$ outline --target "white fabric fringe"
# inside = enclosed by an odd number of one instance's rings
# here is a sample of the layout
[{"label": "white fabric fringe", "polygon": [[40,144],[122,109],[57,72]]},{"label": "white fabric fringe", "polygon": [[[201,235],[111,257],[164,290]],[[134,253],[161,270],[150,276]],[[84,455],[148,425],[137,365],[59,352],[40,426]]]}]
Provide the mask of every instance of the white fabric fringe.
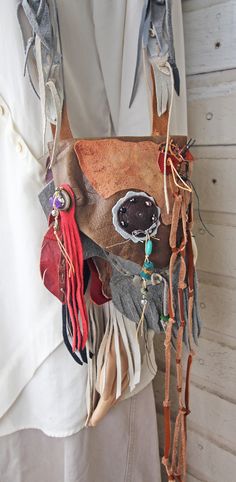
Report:
[{"label": "white fabric fringe", "polygon": [[[114,345],[115,365],[116,374],[115,377],[115,387],[111,387],[114,391],[116,400],[122,396],[126,387],[124,378],[128,379],[127,381],[128,389],[132,392],[140,381],[142,359],[144,355],[149,349],[144,340],[141,343],[136,334],[136,325],[132,323],[114,307],[112,301],[108,302],[101,306],[94,305],[90,300],[87,300],[87,307],[90,324],[90,336],[87,343],[88,363],[88,380],[86,394],[87,407],[89,419],[96,405],[98,394],[102,397],[107,385],[107,369],[109,358]],[[89,358],[89,351],[94,355]],[[127,368],[124,364],[124,360],[127,361]]]}]

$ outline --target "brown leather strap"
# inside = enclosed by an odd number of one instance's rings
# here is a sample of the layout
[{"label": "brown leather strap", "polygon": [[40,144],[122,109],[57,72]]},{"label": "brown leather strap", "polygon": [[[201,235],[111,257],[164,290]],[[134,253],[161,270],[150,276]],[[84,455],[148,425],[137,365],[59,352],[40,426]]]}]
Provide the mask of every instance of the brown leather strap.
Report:
[{"label": "brown leather strap", "polygon": [[[65,102],[64,101],[62,113],[62,118],[60,134],[60,140],[63,140],[73,138],[73,136],[70,127],[68,117],[67,110]],[[55,137],[56,128],[55,125],[51,124],[51,126],[53,137]]]},{"label": "brown leather strap", "polygon": [[166,111],[163,115],[159,117],[157,111],[157,102],[154,77],[153,70],[151,67],[151,72],[153,88],[153,93],[152,106],[153,112],[152,131],[152,135],[155,136],[165,136],[167,131],[168,117],[168,111]]},{"label": "brown leather strap", "polygon": [[[159,117],[157,111],[157,103],[154,78],[153,70],[151,68],[151,72],[153,87],[153,94],[152,107],[153,111],[152,132],[152,136],[165,136],[167,131],[168,115],[168,110],[163,115]],[[68,116],[67,112],[66,103],[64,102],[62,114],[62,119],[60,135],[60,140],[68,139],[73,137],[70,127]],[[53,137],[55,134],[55,127],[53,124],[52,127]]]}]

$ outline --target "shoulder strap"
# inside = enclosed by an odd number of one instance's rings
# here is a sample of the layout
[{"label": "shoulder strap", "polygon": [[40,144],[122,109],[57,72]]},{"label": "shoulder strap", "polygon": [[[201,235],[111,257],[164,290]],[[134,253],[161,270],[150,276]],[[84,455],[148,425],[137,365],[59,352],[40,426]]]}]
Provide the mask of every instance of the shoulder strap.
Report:
[{"label": "shoulder strap", "polygon": [[[66,104],[64,100],[62,112],[62,117],[60,133],[60,140],[64,140],[73,138],[73,135],[71,130],[70,127],[67,111]],[[55,137],[55,132],[56,130],[55,125],[51,124],[52,134],[53,132],[53,137]]]},{"label": "shoulder strap", "polygon": [[[166,136],[167,132],[168,118],[169,115],[167,110],[162,116],[158,116],[157,109],[157,104],[155,86],[154,77],[152,72],[153,89],[152,110],[152,136]],[[60,140],[68,139],[73,137],[70,127],[67,111],[66,105],[64,101],[62,115],[62,119],[60,135]],[[53,137],[55,134],[55,127],[53,124],[52,127]]]},{"label": "shoulder strap", "polygon": [[168,119],[169,115],[167,110],[163,115],[159,116],[158,117],[157,108],[157,103],[156,92],[154,76],[153,69],[151,69],[152,82],[153,86],[152,110],[152,136],[166,136],[167,132]]}]

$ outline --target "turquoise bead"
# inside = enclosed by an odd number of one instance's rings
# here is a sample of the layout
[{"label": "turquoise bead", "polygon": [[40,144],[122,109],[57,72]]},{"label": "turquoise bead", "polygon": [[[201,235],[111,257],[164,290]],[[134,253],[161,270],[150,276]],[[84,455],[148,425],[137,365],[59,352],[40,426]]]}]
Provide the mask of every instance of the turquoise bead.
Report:
[{"label": "turquoise bead", "polygon": [[151,240],[150,239],[146,242],[145,247],[145,254],[148,256],[150,256],[152,252],[153,244]]},{"label": "turquoise bead", "polygon": [[143,267],[150,270],[154,270],[154,266],[153,262],[149,261],[145,261],[143,266],[145,266]]},{"label": "turquoise bead", "polygon": [[150,280],[151,278],[152,273],[154,269],[154,264],[150,261],[145,261],[142,269],[140,273],[141,278],[145,280]]}]

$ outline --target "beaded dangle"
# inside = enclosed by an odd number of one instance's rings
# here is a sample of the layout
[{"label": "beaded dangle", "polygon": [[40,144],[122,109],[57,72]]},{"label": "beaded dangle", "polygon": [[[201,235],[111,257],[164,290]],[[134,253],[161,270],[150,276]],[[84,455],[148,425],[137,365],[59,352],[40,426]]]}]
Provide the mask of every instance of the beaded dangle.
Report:
[{"label": "beaded dangle", "polygon": [[142,329],[142,334],[143,332],[143,327],[145,312],[148,302],[148,292],[147,283],[152,281],[151,280],[152,276],[154,272],[154,264],[150,261],[149,256],[151,255],[153,248],[153,244],[149,234],[146,235],[145,248],[145,257],[142,269],[140,273],[140,276],[142,280],[141,293],[141,303],[143,308],[140,320],[138,324],[137,331],[137,335],[141,327]]}]

